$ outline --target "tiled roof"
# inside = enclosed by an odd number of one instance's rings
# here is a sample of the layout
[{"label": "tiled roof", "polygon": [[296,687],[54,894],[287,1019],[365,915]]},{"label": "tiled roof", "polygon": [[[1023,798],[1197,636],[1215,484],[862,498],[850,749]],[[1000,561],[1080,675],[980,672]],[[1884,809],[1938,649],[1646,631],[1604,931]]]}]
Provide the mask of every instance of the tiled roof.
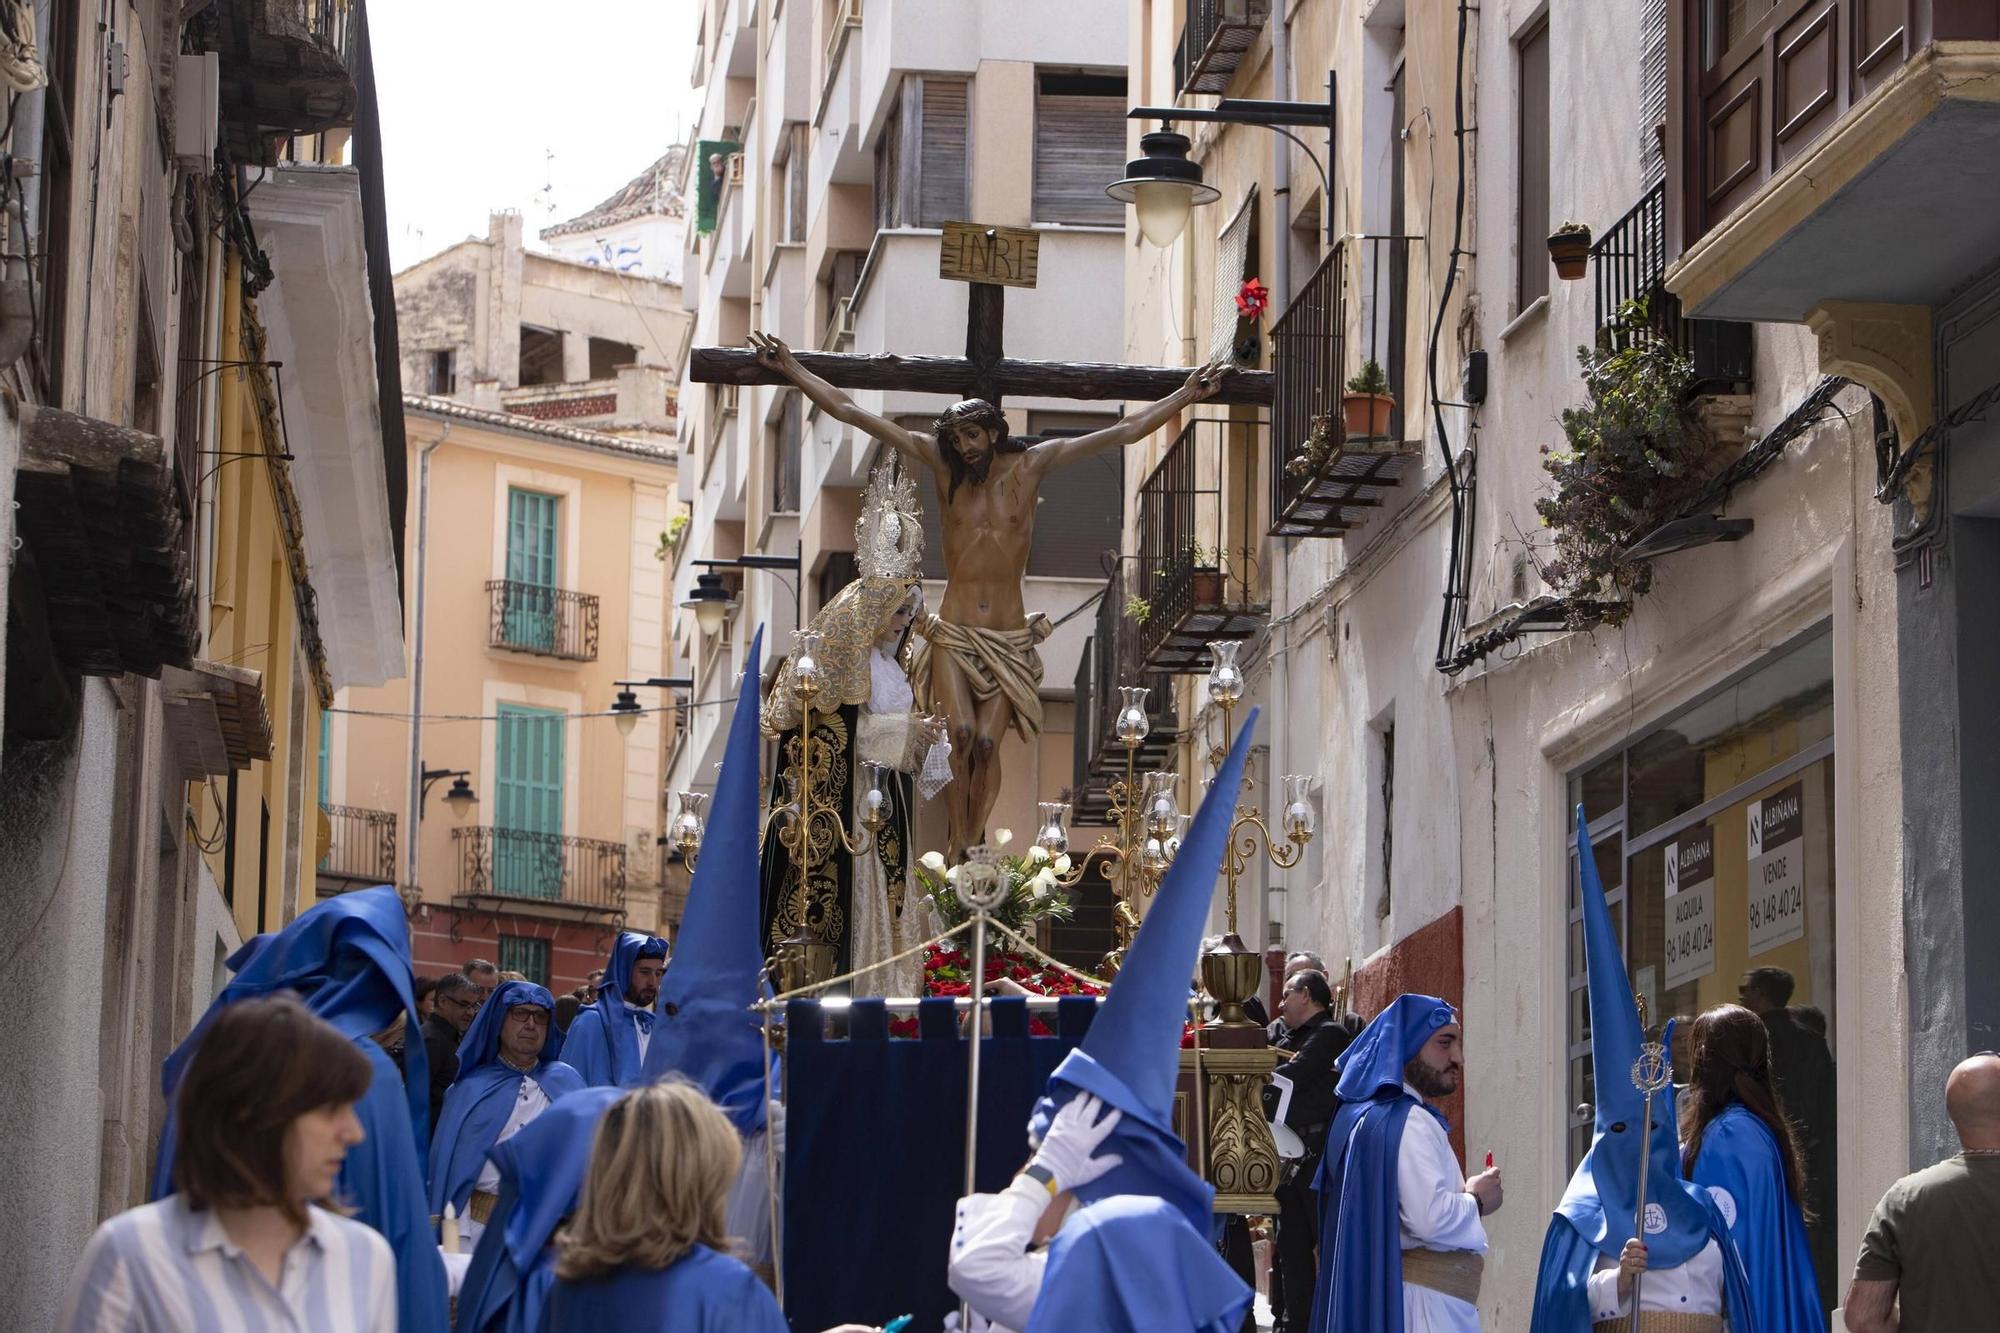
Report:
[{"label": "tiled roof", "polygon": [[650,214],[678,212],[683,207],[677,183],[686,151],[685,146],[677,144],[669,148],[662,157],[612,195],[584,213],[541,230],[540,235],[543,239],[593,230]]},{"label": "tiled roof", "polygon": [[405,410],[432,416],[466,421],[580,447],[651,461],[672,462],[677,459],[677,450],[671,443],[655,443],[557,423],[507,411],[479,408],[452,399],[422,394],[404,394]]}]

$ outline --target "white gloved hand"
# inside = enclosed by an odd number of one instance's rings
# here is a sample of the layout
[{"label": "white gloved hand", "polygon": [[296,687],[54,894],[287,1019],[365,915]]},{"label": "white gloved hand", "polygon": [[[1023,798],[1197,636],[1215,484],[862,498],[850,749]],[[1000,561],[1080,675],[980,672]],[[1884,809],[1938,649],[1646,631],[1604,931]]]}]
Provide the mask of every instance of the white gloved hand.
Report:
[{"label": "white gloved hand", "polygon": [[773,1098],[767,1102],[767,1132],[771,1137],[772,1148],[776,1156],[782,1161],[785,1150],[785,1111],[783,1103]]},{"label": "white gloved hand", "polygon": [[1039,1165],[1050,1173],[1056,1192],[1070,1191],[1097,1179],[1123,1162],[1117,1153],[1092,1156],[1122,1119],[1122,1110],[1106,1108],[1097,1096],[1086,1094],[1072,1100],[1056,1113],[1030,1165]]}]

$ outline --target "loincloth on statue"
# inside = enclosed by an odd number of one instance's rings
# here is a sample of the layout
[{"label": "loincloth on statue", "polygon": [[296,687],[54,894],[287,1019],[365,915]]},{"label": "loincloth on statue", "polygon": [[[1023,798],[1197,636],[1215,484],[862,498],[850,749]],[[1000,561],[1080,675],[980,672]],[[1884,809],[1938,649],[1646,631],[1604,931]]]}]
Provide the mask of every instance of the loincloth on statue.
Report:
[{"label": "loincloth on statue", "polygon": [[913,648],[910,676],[918,696],[934,709],[940,708],[931,685],[932,653],[948,654],[979,704],[1003,693],[1011,706],[1013,727],[1024,741],[1039,734],[1042,723],[1041,686],[1044,668],[1036,646],[1054,630],[1046,616],[1036,612],[1023,627],[1005,630],[957,625],[934,615],[927,619]]}]

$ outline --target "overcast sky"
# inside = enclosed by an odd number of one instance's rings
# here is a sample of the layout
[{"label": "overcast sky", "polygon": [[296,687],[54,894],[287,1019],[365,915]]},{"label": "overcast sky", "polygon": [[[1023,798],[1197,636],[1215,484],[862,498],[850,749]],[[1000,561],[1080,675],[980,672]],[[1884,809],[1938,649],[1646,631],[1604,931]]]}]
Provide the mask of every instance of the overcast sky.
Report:
[{"label": "overcast sky", "polygon": [[539,228],[583,212],[642,171],[684,135],[699,109],[699,92],[687,85],[693,62],[694,16],[686,0],[401,0],[369,7],[382,123],[393,265],[399,270],[470,235],[485,235],[490,210],[519,208],[531,245]]}]

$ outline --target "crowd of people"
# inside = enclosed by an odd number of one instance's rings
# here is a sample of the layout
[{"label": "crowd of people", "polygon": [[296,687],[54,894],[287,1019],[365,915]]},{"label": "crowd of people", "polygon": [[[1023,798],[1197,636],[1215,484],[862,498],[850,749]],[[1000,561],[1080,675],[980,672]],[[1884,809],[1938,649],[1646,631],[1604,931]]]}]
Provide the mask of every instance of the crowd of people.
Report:
[{"label": "crowd of people", "polygon": [[[777,1333],[789,1327],[773,1292],[772,1163],[783,1159],[784,1116],[752,1007],[763,966],[754,882],[758,838],[754,714],[741,709],[677,943],[621,931],[602,972],[567,998],[478,958],[428,985],[413,978],[403,903],[390,886],[332,898],[231,957],[232,979],[162,1070],[170,1108],[150,1203],[107,1220],[77,1261],[60,1333],[402,1330]],[[961,1302],[960,1333],[1241,1333],[1254,1307],[1242,1237],[1217,1224],[1214,1195],[1173,1128],[1187,991],[1232,810],[1204,799],[1109,992],[1032,1109],[1026,1162],[1003,1190],[960,1199],[944,1278]],[[1769,1014],[1727,1003],[1695,1017],[1687,1034],[1688,1084],[1647,1094],[1622,1077],[1597,1080],[1592,1143],[1550,1221],[1533,1287],[1531,1333],[1823,1333],[1828,1321],[1807,1227],[1815,1209],[1810,1140],[1786,1112],[1781,1038]],[[1455,1333],[1478,1329],[1489,1216],[1505,1203],[1499,1168],[1464,1175],[1443,1108],[1465,1075],[1459,1011],[1437,996],[1397,995],[1366,1025],[1338,1013],[1323,961],[1305,953],[1288,960],[1270,1040],[1281,1054],[1270,1111],[1287,1141],[1274,1249],[1273,1314],[1290,1333]],[[1964,1151],[1895,1185],[1877,1207],[1845,1298],[1850,1333],[1985,1328],[2000,1288],[2000,1057],[1986,1052],[1959,1065],[1944,1093]],[[1593,1060],[1599,1070],[1627,1070],[1674,1049],[1674,1034],[1643,1029],[1605,899],[1586,854],[1582,890]],[[1212,789],[1236,791],[1257,715],[1251,713]],[[1743,989],[1768,1000],[1775,979],[1751,973]],[[850,1323],[827,1333],[884,1333]]]}]

